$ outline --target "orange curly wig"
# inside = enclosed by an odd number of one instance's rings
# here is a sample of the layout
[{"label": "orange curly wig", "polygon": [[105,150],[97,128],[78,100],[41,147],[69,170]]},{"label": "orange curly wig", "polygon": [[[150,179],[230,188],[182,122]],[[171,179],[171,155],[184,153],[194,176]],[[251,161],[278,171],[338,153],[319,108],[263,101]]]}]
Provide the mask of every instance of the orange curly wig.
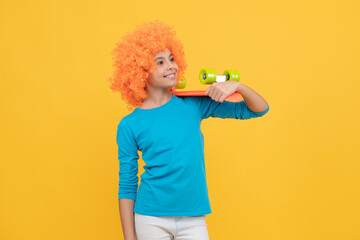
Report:
[{"label": "orange curly wig", "polygon": [[175,38],[176,31],[172,29],[172,27],[156,19],[155,21],[136,26],[138,27],[131,33],[128,33],[123,37],[121,41],[117,43],[115,49],[111,52],[114,56],[114,61],[113,66],[115,67],[114,76],[108,79],[110,83],[110,88],[115,92],[117,91],[121,93],[122,99],[127,103],[127,107],[129,111],[141,105],[144,99],[148,97],[148,94],[145,88],[146,86],[146,81],[151,73],[156,69],[157,65],[153,58],[157,52],[164,51],[167,47],[173,55],[174,60],[179,67],[177,81],[182,80],[187,66],[183,49],[183,44]]}]

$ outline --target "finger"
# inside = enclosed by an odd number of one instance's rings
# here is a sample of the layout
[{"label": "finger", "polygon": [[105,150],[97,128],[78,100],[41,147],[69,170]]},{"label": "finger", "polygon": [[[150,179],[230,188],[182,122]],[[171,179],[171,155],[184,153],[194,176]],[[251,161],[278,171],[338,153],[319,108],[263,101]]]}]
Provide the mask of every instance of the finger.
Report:
[{"label": "finger", "polygon": [[213,97],[213,93],[214,89],[211,85],[211,87],[209,87],[208,96],[212,98]]},{"label": "finger", "polygon": [[205,93],[205,95],[208,95],[209,91],[209,90],[211,87],[212,86],[208,87]]},{"label": "finger", "polygon": [[218,92],[220,91],[219,86],[217,86],[218,82],[216,82],[212,84],[211,87],[209,94],[212,98],[214,101],[215,99],[215,98]]},{"label": "finger", "polygon": [[227,96],[227,94],[223,93],[225,94],[222,94],[219,100],[219,102],[222,102],[220,103],[224,102],[224,101]]},{"label": "finger", "polygon": [[218,102],[219,102],[220,97],[222,96],[222,92],[219,90],[215,92],[214,95],[214,100]]}]

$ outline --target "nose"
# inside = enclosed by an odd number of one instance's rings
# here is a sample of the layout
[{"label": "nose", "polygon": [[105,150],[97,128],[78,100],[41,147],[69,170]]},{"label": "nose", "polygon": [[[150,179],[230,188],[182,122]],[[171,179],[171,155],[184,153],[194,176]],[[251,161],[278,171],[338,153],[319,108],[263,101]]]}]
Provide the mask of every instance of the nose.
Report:
[{"label": "nose", "polygon": [[175,67],[175,63],[170,63],[168,66],[168,70],[174,69]]}]

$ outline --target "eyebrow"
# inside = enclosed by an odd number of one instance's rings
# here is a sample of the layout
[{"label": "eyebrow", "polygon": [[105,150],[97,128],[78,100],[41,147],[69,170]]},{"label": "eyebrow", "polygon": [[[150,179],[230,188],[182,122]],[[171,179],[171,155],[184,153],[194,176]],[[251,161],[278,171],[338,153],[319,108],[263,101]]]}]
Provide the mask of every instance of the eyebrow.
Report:
[{"label": "eyebrow", "polygon": [[[159,57],[154,60],[156,60],[161,58],[165,58],[163,57]],[[173,55],[171,54],[170,54],[169,57]]]}]

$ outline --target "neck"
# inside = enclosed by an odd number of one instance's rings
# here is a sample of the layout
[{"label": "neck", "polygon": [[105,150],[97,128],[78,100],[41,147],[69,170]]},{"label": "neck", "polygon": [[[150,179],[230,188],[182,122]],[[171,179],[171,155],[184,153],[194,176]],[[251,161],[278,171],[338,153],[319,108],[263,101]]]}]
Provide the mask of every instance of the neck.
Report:
[{"label": "neck", "polygon": [[162,105],[169,101],[172,97],[172,93],[170,92],[168,88],[159,88],[155,89],[149,88],[147,90],[149,96],[145,99],[141,105],[142,107],[146,107],[151,108],[157,107]]}]

